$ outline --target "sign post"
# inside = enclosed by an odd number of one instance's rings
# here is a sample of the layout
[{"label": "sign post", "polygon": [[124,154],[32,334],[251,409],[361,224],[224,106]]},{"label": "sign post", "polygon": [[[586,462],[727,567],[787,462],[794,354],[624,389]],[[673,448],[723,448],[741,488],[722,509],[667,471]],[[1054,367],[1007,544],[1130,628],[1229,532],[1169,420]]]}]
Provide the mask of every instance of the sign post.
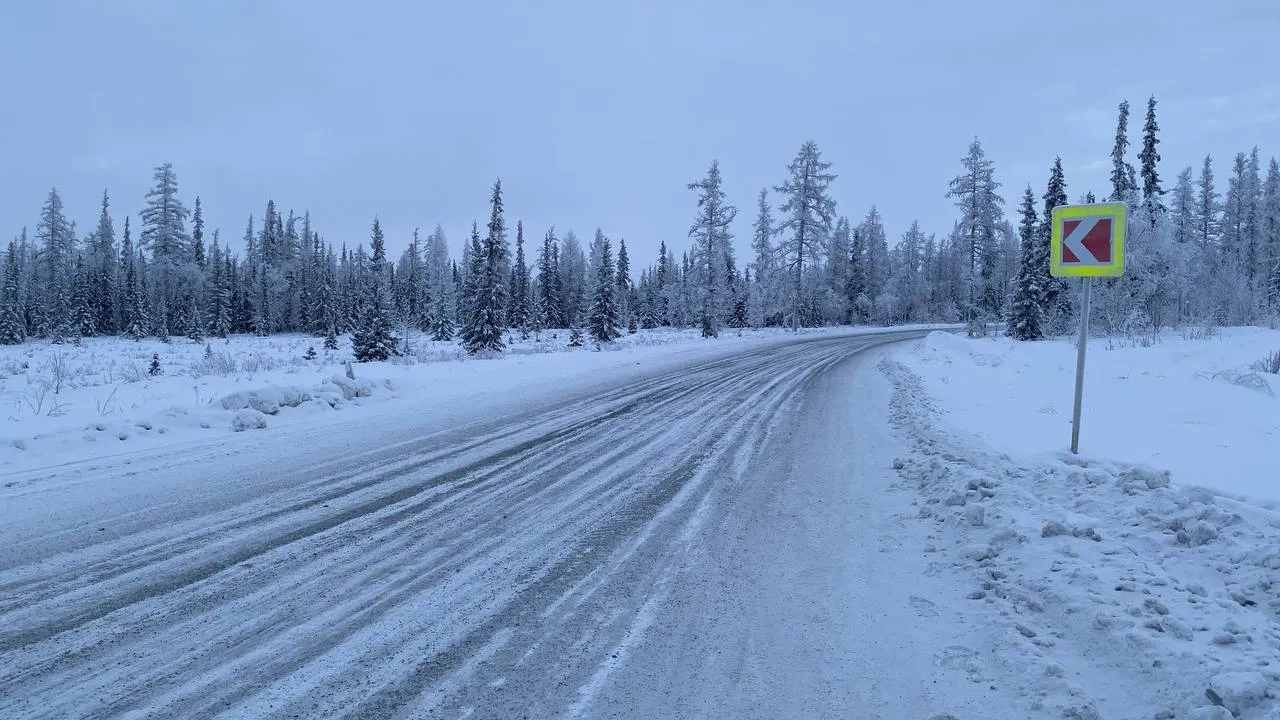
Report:
[{"label": "sign post", "polygon": [[1086,352],[1090,309],[1091,280],[1095,277],[1117,277],[1125,274],[1125,238],[1127,226],[1127,205],[1122,202],[1058,206],[1051,211],[1050,274],[1055,277],[1080,277],[1082,281],[1081,313],[1077,357],[1072,427],[1071,452],[1078,455]]}]

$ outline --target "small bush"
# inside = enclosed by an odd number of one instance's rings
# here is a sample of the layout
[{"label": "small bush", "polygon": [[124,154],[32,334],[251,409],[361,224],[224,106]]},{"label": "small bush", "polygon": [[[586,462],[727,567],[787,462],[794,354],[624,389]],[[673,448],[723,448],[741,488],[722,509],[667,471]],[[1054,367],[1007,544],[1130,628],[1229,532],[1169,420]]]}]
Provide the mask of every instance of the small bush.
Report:
[{"label": "small bush", "polygon": [[1272,374],[1280,375],[1280,349],[1271,353],[1264,358],[1254,363],[1253,369],[1257,371]]}]

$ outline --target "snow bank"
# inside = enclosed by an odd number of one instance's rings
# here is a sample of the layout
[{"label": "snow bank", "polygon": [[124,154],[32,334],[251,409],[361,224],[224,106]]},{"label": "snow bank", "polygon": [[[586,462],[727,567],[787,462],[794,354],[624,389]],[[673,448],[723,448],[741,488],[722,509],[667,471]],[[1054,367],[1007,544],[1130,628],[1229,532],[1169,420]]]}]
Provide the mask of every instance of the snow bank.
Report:
[{"label": "snow bank", "polygon": [[[1066,379],[1066,408],[1071,406],[1068,343],[1024,345],[932,335],[911,350],[885,359],[880,366],[895,384],[891,419],[914,443],[912,454],[894,463],[902,478],[919,491],[919,521],[934,525],[936,544],[927,548],[939,572],[965,568],[971,581],[968,600],[989,607],[991,653],[1021,685],[1028,717],[1107,718],[1224,718],[1266,720],[1280,715],[1280,512],[1195,485],[1178,484],[1179,472],[1143,462],[1107,461],[1053,449],[1070,430],[1059,422],[1033,427],[1042,408],[1063,406],[1062,388],[1040,389]],[[1093,395],[1145,402],[1114,420],[1101,409],[1121,406],[1101,402],[1092,406],[1089,450],[1110,430],[1137,427],[1136,416],[1152,426],[1147,433],[1129,432],[1168,459],[1187,449],[1159,445],[1160,432],[1183,419],[1173,409],[1191,410],[1178,395],[1198,387],[1196,373],[1207,367],[1235,368],[1277,335],[1246,330],[1228,340],[1098,352],[1091,379]],[[1246,404],[1233,428],[1264,418],[1271,397],[1222,383],[1196,397],[1210,404],[1200,417],[1227,412],[1231,402]],[[1258,463],[1268,448],[1232,443]],[[1019,442],[1034,442],[1040,453],[1019,452]],[[1135,371],[1116,378],[1116,370],[1131,364]],[[1237,437],[1221,430],[1220,441]]]},{"label": "snow bank", "polygon": [[[641,369],[786,341],[795,334],[779,330],[729,331],[708,342],[695,331],[660,329],[627,335],[601,352],[589,347],[569,350],[565,331],[543,333],[540,338],[525,341],[510,336],[507,354],[495,360],[468,359],[456,342],[437,342],[411,336],[407,354],[383,363],[352,364],[354,379],[346,377],[346,363],[353,359],[348,338],[341,338],[341,351],[324,350],[322,340],[303,335],[241,336],[195,343],[176,337],[168,344],[152,339],[91,338],[78,345],[40,342],[0,347],[0,475],[56,464],[204,439],[215,440],[223,433],[263,430],[336,417],[360,423],[381,407],[400,406],[438,412],[456,402],[476,403],[502,395],[539,392],[554,387],[579,387]],[[801,330],[803,336],[877,332],[877,328]]]},{"label": "snow bank", "polygon": [[[1259,366],[1270,354],[1280,350],[1280,331],[1257,328],[1231,328],[1209,335],[1168,332],[1148,346],[1107,339],[1091,339],[1088,349],[1080,445],[1082,454],[1168,468],[1175,482],[1209,487],[1235,495],[1280,501],[1280,489],[1275,469],[1280,456],[1280,377]],[[1024,456],[1057,452],[1070,446],[1076,350],[1072,341],[1016,342],[1006,338],[970,339],[947,333],[932,333],[899,359],[921,377],[928,392],[943,404],[947,426],[973,434],[1002,452]]]}]

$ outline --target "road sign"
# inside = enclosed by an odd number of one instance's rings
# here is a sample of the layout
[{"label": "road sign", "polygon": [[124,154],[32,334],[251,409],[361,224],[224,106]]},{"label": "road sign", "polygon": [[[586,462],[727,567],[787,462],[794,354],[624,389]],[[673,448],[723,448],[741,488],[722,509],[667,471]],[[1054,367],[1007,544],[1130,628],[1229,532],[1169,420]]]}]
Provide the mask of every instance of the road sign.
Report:
[{"label": "road sign", "polygon": [[1071,453],[1078,453],[1086,352],[1090,309],[1091,278],[1096,277],[1114,277],[1123,275],[1125,268],[1125,237],[1127,226],[1127,205],[1121,202],[1058,206],[1051,211],[1050,274],[1055,277],[1082,277],[1082,293],[1072,426]]},{"label": "road sign", "polygon": [[1052,210],[1051,221],[1050,274],[1056,277],[1114,277],[1123,275],[1125,268],[1125,238],[1127,223],[1127,205],[1123,203],[1094,203],[1090,204],[1059,206]]}]

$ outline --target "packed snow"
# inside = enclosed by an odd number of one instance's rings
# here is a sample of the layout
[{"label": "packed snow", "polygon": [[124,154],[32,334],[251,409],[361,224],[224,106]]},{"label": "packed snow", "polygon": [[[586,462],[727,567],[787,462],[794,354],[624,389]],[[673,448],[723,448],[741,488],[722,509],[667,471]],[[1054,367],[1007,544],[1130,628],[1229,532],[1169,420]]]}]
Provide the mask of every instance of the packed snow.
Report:
[{"label": "packed snow", "polygon": [[1280,717],[1280,492],[1274,485],[1280,411],[1270,357],[1280,346],[1280,331],[1245,328],[1122,341],[1092,338],[1088,347],[1080,455],[1068,452],[1076,350],[1069,340],[1026,343],[934,333],[904,347],[881,367],[896,385],[892,419],[916,443],[912,452],[896,463],[903,478],[920,490],[920,521],[935,525],[934,572],[968,571],[969,601],[989,607],[993,656],[1021,686],[1027,716],[1082,718],[1227,718],[1261,720]]}]

